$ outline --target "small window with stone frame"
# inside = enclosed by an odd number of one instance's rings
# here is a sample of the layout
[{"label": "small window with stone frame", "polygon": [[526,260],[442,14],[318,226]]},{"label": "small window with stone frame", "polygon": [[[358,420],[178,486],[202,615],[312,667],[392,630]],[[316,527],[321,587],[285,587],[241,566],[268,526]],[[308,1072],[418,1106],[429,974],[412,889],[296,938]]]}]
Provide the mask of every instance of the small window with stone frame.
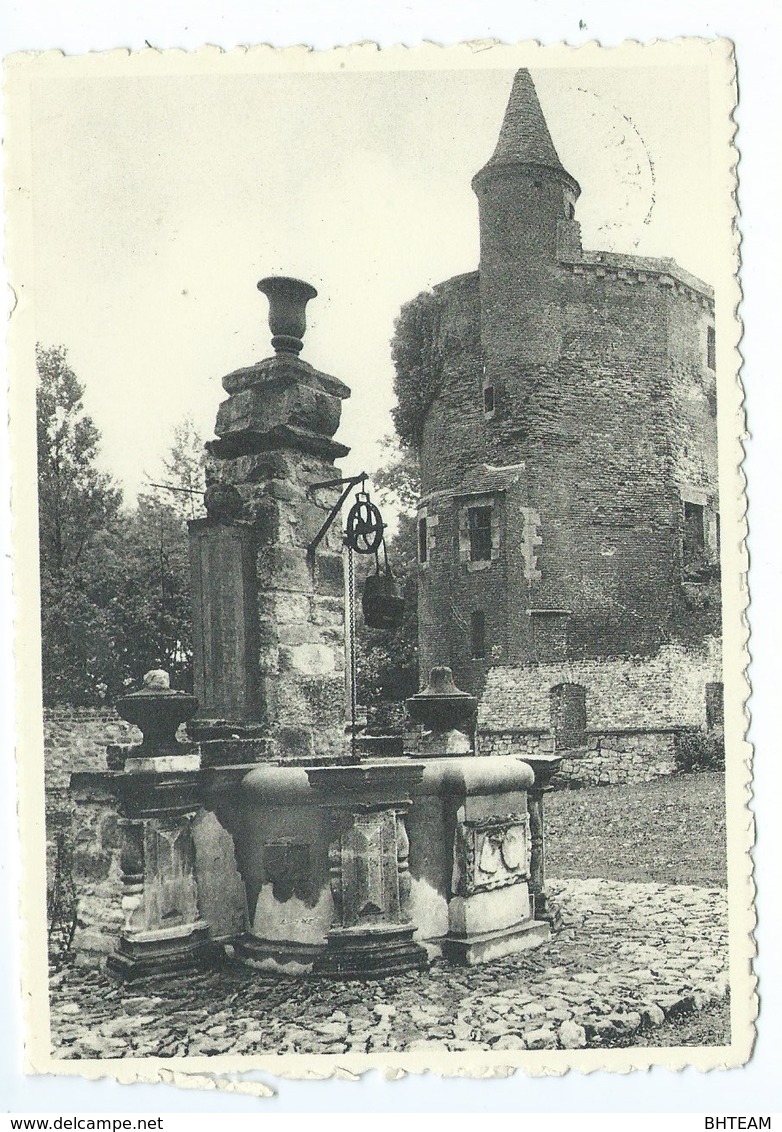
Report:
[{"label": "small window with stone frame", "polygon": [[492,506],[476,506],[468,508],[468,526],[470,546],[470,561],[487,561],[491,559],[492,541]]},{"label": "small window with stone frame", "polygon": [[496,408],[495,391],[495,387],[492,385],[488,385],[483,387],[483,407],[485,416],[490,416],[494,414]]},{"label": "small window with stone frame", "polygon": [[418,521],[418,559],[421,564],[427,563],[428,559],[428,525],[426,516],[421,516]]},{"label": "small window with stone frame", "polygon": [[704,505],[684,500],[683,507],[683,528],[682,551],[683,564],[685,570],[701,567],[705,564],[706,554],[705,509]]}]

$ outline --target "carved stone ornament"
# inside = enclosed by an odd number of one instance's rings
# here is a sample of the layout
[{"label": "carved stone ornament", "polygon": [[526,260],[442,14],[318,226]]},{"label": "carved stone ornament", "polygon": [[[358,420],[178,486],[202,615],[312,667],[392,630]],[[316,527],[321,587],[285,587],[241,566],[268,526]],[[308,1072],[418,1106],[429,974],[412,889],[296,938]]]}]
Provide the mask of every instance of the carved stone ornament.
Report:
[{"label": "carved stone ornament", "polygon": [[504,887],[528,880],[530,875],[530,851],[529,820],[526,814],[511,814],[501,817],[493,817],[479,821],[458,822],[455,835],[452,889],[454,895],[469,896],[475,893]]}]

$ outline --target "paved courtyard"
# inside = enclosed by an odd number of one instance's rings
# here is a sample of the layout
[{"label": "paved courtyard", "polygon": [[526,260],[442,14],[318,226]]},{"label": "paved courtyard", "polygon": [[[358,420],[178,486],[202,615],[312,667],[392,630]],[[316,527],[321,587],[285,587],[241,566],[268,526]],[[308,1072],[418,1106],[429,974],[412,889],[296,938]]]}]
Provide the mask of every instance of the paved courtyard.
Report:
[{"label": "paved courtyard", "polygon": [[437,962],[427,973],[405,975],[379,982],[327,982],[304,978],[270,983],[234,963],[210,973],[166,980],[159,978],[125,987],[92,968],[75,968],[53,978],[51,1024],[54,1055],[66,1058],[170,1057],[283,1052],[331,1054],[381,1051],[572,1048],[628,1045],[644,1032],[646,1044],[654,1044],[653,1029],[665,1021],[724,999],[728,989],[727,906],[724,889],[654,883],[627,883],[598,879],[552,881],[549,887],[563,908],[564,926],[547,945],[484,966],[460,969]]}]

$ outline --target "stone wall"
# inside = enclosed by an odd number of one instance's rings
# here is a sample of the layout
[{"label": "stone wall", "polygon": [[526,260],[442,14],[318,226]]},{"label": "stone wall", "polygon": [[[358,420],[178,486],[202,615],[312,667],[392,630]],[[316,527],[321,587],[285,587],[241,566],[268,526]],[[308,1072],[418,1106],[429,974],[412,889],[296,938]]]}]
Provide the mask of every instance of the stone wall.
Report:
[{"label": "stone wall", "polygon": [[721,679],[721,650],[719,641],[712,637],[698,652],[675,645],[662,647],[655,656],[566,661],[555,664],[493,667],[489,672],[479,710],[478,725],[480,731],[547,731],[551,729],[552,689],[561,684],[577,684],[586,689],[586,729],[595,733],[632,730],[649,731],[671,728],[702,728],[706,726],[706,686]]},{"label": "stone wall", "polygon": [[106,745],[139,742],[142,735],[135,727],[120,719],[112,707],[78,707],[58,705],[43,709],[46,818],[47,889],[50,894],[57,879],[64,900],[76,899],[77,928],[73,946],[77,954],[110,951],[122,918],[120,906],[119,842],[116,807],[110,794],[104,789],[70,791],[69,786],[72,773],[84,774],[107,770]]},{"label": "stone wall", "polygon": [[718,641],[711,639],[698,653],[679,646],[666,646],[654,657],[566,662],[554,665],[498,666],[489,671],[478,715],[479,753],[528,756],[554,751],[555,690],[563,684],[577,685],[585,691],[586,725],[579,758],[564,760],[557,781],[577,785],[643,781],[675,772],[678,737],[708,730],[707,702],[721,678],[721,653]]},{"label": "stone wall", "polygon": [[[688,731],[587,732],[584,745],[573,758],[565,758],[552,781],[554,788],[622,784],[644,782],[672,774],[677,770],[676,753],[678,737]],[[484,732],[479,734],[479,754],[535,758],[541,755],[553,753],[555,746],[552,732]]]}]

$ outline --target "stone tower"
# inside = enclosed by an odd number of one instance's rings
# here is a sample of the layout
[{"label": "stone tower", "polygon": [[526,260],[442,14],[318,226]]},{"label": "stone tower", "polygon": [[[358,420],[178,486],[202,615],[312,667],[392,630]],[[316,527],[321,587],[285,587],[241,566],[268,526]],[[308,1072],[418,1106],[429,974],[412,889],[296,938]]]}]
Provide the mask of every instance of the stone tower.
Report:
[{"label": "stone tower", "polygon": [[487,379],[498,389],[508,369],[527,360],[538,362],[558,357],[558,345],[547,315],[557,284],[559,223],[573,220],[580,187],[560,163],[528,70],[521,70],[516,75],[495,151],[489,161],[473,178],[472,185],[478,198],[480,214],[480,279],[481,331]]},{"label": "stone tower", "polygon": [[715,351],[712,289],[670,260],[584,250],[575,213],[580,187],[559,159],[531,77],[524,69],[515,77],[496,149],[472,181],[480,207],[480,268],[435,286],[430,355],[440,365],[417,425],[423,487],[419,518],[419,647],[422,672],[435,664],[450,664],[460,686],[482,697],[478,721],[490,750],[489,734],[534,733],[552,743],[563,701],[577,704],[574,737],[704,726],[707,686],[719,682],[719,587]]}]

